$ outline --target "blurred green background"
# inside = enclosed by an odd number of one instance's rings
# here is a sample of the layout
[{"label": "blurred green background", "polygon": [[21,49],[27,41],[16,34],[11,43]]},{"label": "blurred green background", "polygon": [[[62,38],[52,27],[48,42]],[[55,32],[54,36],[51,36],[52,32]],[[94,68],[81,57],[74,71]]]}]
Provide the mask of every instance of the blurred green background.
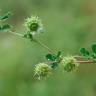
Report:
[{"label": "blurred green background", "polygon": [[[79,68],[78,72],[72,73],[64,73],[63,71],[59,69],[55,71],[51,77],[46,80],[38,81],[33,78],[34,69],[34,65],[45,60],[45,56],[48,52],[36,44],[29,41],[28,40],[17,37],[10,34],[2,33],[0,33],[0,96],[96,96],[96,65],[92,64],[82,64]],[[96,0],[0,0],[0,10],[1,8],[0,14],[2,14],[8,11],[12,11],[13,15],[8,22],[14,26],[18,33],[24,33],[25,29],[23,25],[24,21],[26,18],[31,16],[32,15],[37,15],[42,19],[45,29],[45,33],[38,36],[36,37],[39,39],[43,42],[45,43],[56,52],[60,50],[64,53],[61,53],[65,55],[72,54],[79,54],[79,48],[81,47],[85,47],[89,49],[90,51],[90,45],[96,41]]]}]

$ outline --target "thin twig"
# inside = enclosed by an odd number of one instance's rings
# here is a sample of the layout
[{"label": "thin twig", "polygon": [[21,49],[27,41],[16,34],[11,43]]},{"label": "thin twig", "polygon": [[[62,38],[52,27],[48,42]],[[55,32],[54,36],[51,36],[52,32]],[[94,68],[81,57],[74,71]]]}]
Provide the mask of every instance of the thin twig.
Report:
[{"label": "thin twig", "polygon": [[24,35],[11,31],[7,32],[10,33],[16,36],[23,37]]},{"label": "thin twig", "polygon": [[35,39],[33,39],[34,42],[38,44],[42,47],[46,49],[51,53],[54,54],[53,50],[51,49],[43,43]]},{"label": "thin twig", "polygon": [[[54,54],[53,50],[51,49],[43,43],[37,40],[38,39],[35,39],[31,40],[38,44],[42,47],[49,51],[50,53]],[[92,63],[90,64],[96,63],[92,60],[85,60],[87,61],[82,60],[78,61],[80,60],[77,60],[77,63],[82,64],[89,64]],[[17,36],[21,37],[25,36],[24,35],[17,33],[13,31],[9,31],[9,33],[10,33]],[[84,59],[84,57],[82,56],[77,55],[75,56],[74,57],[74,58],[79,59]],[[55,62],[51,62],[48,64],[59,63],[57,61],[53,61]]]},{"label": "thin twig", "polygon": [[[77,61],[78,64],[92,64],[96,63],[96,62],[92,61],[88,61],[90,60],[86,61]],[[53,61],[51,62],[45,62],[48,64],[61,63],[57,61]]]},{"label": "thin twig", "polygon": [[76,55],[72,57],[75,57],[73,58],[84,59],[84,57],[82,56]]},{"label": "thin twig", "polygon": [[[52,50],[47,46],[43,43],[35,39],[32,39],[32,41],[33,41],[41,46],[46,49],[51,53],[54,54],[53,50]],[[10,33],[17,36],[22,37],[24,37],[24,35],[14,32],[14,30],[12,31],[12,30],[8,32]]]},{"label": "thin twig", "polygon": [[92,64],[96,63],[96,62],[92,61],[88,61],[90,60],[86,61],[77,61],[77,63],[82,64]]}]

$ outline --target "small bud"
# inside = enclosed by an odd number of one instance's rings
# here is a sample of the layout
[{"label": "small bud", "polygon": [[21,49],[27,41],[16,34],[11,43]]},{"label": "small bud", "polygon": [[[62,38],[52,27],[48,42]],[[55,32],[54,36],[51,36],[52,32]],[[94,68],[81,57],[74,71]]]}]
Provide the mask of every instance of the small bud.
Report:
[{"label": "small bud", "polygon": [[32,33],[33,34],[39,33],[43,32],[43,26],[41,20],[36,16],[31,16],[31,17],[26,19],[26,21],[24,25],[27,27],[28,31]]},{"label": "small bud", "polygon": [[63,66],[65,71],[70,72],[76,70],[79,65],[76,61],[78,61],[72,56],[67,56],[69,57],[64,57],[62,61],[61,62]]},{"label": "small bud", "polygon": [[36,75],[39,80],[40,80],[40,79],[48,77],[51,73],[52,68],[47,64],[45,63],[40,63],[36,65],[35,68],[35,77]]}]

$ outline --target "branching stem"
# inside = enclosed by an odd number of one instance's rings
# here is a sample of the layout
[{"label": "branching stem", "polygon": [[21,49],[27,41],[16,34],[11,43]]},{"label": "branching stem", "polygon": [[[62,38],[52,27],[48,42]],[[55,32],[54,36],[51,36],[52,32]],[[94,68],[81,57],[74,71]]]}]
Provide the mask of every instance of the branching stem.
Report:
[{"label": "branching stem", "polygon": [[[93,63],[96,63],[96,62],[94,62],[93,60],[84,60],[84,57],[83,56],[79,56],[79,55],[74,56],[74,58],[76,58],[77,59],[77,63],[79,63],[79,64],[93,64]],[[45,49],[48,50],[49,53],[54,54],[53,50],[51,49],[47,46],[45,44],[34,38],[31,40],[36,43]],[[19,37],[24,37],[24,35],[17,33],[13,31],[9,31],[9,33],[13,34],[13,35],[19,36]],[[50,62],[50,63],[56,63],[56,61],[55,62]],[[78,60],[78,59],[81,59],[81,60]],[[62,60],[62,59],[61,59]],[[82,59],[83,59],[83,60]]]},{"label": "branching stem", "polygon": [[[48,46],[41,42],[36,39],[32,39],[32,41],[38,44],[45,49],[49,51],[49,53],[50,53],[54,54],[53,50],[48,47]],[[9,33],[10,33],[17,36],[22,37],[24,37],[24,35],[17,33],[13,31],[9,31]]]}]

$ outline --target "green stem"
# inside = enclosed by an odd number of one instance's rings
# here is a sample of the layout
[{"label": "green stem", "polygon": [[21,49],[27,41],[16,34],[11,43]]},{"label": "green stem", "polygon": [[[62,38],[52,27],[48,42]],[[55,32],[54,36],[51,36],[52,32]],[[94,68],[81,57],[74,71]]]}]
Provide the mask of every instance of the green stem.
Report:
[{"label": "green stem", "polygon": [[23,37],[24,35],[11,31],[7,32],[10,33],[16,36]]},{"label": "green stem", "polygon": [[82,64],[87,64],[92,63],[96,63],[95,61],[91,59],[92,60],[87,60],[82,56],[77,56],[79,55],[73,57],[77,59],[77,63]]},{"label": "green stem", "polygon": [[[36,39],[33,39],[31,40],[38,44],[42,47],[49,51],[50,53],[54,54],[53,50],[52,50],[47,46],[41,42]],[[13,31],[9,31],[9,33],[10,33],[17,36],[22,37],[24,37],[24,35],[17,33]]]},{"label": "green stem", "polygon": [[[43,43],[39,41],[36,39],[32,39],[32,41],[38,44],[42,47],[47,50],[52,54],[54,54],[53,50],[52,50],[47,46]],[[77,63],[82,64],[83,64],[96,63],[94,61],[90,60],[85,60],[87,61],[82,60],[78,61],[80,60],[77,60]],[[13,31],[9,31],[9,33],[10,33],[17,36],[22,37],[24,37],[24,35],[17,33]],[[74,58],[79,59],[84,59],[83,56],[77,56],[79,55],[75,56],[74,57]]]},{"label": "green stem", "polygon": [[92,61],[88,61],[90,60],[86,61],[77,61],[77,63],[82,64],[92,64],[96,63],[96,62]]},{"label": "green stem", "polygon": [[53,50],[52,50],[47,46],[43,43],[37,40],[38,39],[33,39],[34,42],[38,44],[42,47],[47,50],[51,53],[54,54]]},{"label": "green stem", "polygon": [[79,59],[84,59],[84,57],[83,56],[75,55],[74,58]]}]

